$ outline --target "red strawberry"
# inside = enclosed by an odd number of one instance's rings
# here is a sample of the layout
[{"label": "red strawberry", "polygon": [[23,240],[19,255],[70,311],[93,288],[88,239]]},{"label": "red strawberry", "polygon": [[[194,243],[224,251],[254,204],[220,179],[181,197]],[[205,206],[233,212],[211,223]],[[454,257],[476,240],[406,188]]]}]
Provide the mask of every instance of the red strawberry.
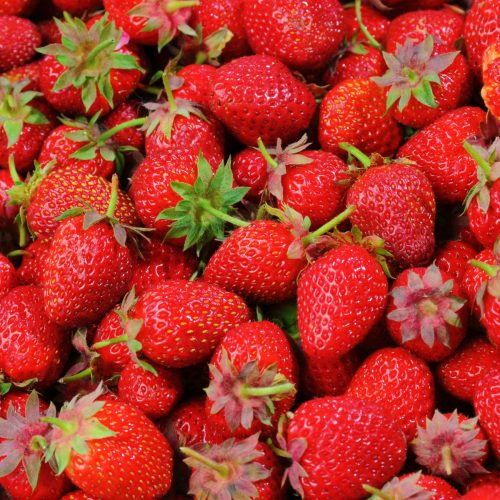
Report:
[{"label": "red strawberry", "polygon": [[99,111],[104,115],[114,107],[122,103],[136,88],[141,78],[141,71],[138,56],[126,46],[128,37],[115,27],[114,23],[108,23],[106,16],[89,26],[80,19],[65,15],[66,22],[56,21],[63,36],[61,44],[52,44],[39,50],[45,55],[40,72],[40,83],[43,93],[50,104],[60,112],[71,114],[84,114],[90,117]]},{"label": "red strawberry", "polygon": [[497,40],[500,32],[500,0],[475,0],[473,5],[466,18],[464,30],[464,36],[468,59],[476,77],[481,78],[481,67],[483,60],[483,55],[488,46]]},{"label": "red strawberry", "polygon": [[[130,99],[120,105],[107,116],[103,123],[109,130],[128,121],[139,119],[142,116],[141,105],[137,100]],[[118,145],[142,149],[144,142],[144,132],[138,128],[130,127],[113,134],[113,142],[117,143]]]},{"label": "red strawberry", "polygon": [[65,11],[74,16],[81,16],[85,13],[100,8],[102,5],[102,0],[52,0],[52,3],[62,11]]},{"label": "red strawberry", "polygon": [[18,212],[18,207],[10,204],[10,198],[7,191],[14,186],[14,182],[8,170],[0,169],[0,228],[3,229],[9,228],[14,220]]},{"label": "red strawberry", "polygon": [[[376,10],[367,5],[362,4],[360,9],[362,21],[364,25],[373,38],[384,45],[390,23],[390,22],[386,17]],[[367,41],[365,34],[361,30],[356,14],[354,6],[352,5],[345,5],[346,38],[350,41],[356,36],[356,42]]]},{"label": "red strawberry", "polygon": [[385,95],[382,89],[369,79],[361,79],[359,80],[347,80],[340,83],[328,92],[321,104],[319,122],[319,141],[322,148],[335,154],[345,156],[345,154],[339,146],[340,142],[347,142],[363,150],[368,154],[377,152],[382,155],[391,155],[397,150],[402,138],[402,133],[391,112],[386,112]]},{"label": "red strawberry", "polygon": [[211,284],[198,281],[168,280],[149,290],[140,297],[131,314],[131,318],[144,320],[136,339],[141,343],[143,353],[154,362],[169,367],[181,367],[193,365],[208,358],[228,330],[250,320],[250,311],[242,300],[236,295]]},{"label": "red strawberry", "polygon": [[500,364],[500,349],[492,345],[485,339],[480,337],[471,339],[465,343],[449,358],[439,364],[436,371],[436,377],[440,384],[447,392],[460,399],[465,401],[472,402],[477,385],[488,372],[491,369]]},{"label": "red strawberry", "polygon": [[500,43],[492,43],[485,52],[483,58],[482,74],[484,85],[480,91],[486,105],[493,115],[497,117],[500,117],[500,91]]},{"label": "red strawberry", "polygon": [[466,494],[461,497],[462,500],[482,500],[489,499],[493,500],[500,495],[500,485],[492,484],[485,484],[473,488],[469,490]]},{"label": "red strawberry", "polygon": [[437,252],[435,258],[435,264],[441,271],[452,277],[452,279],[460,285],[467,266],[468,261],[476,256],[477,250],[469,244],[463,241],[456,241],[450,240],[442,247]]},{"label": "red strawberry", "polygon": [[434,386],[434,381],[431,373],[425,362],[401,348],[387,348],[376,351],[363,362],[354,375],[347,390],[346,394],[384,407],[389,413],[393,414],[400,427],[404,432],[408,441],[413,439],[417,431],[417,425],[425,422],[426,417],[431,416],[435,407]]},{"label": "red strawberry", "polygon": [[[465,199],[467,194],[477,181],[476,164],[463,148],[463,141],[473,136],[480,136],[480,124],[486,120],[484,111],[476,107],[463,107],[448,112],[422,130],[413,135],[398,151],[398,158],[405,158],[414,162],[414,166],[424,172],[430,181],[438,201],[445,203],[462,203]],[[447,154],[442,154],[444,149]]]},{"label": "red strawberry", "polygon": [[214,67],[207,64],[189,64],[178,71],[176,74],[177,79],[182,79],[182,85],[173,91],[174,97],[194,102],[208,110],[209,83],[216,70]]},{"label": "red strawberry", "polygon": [[335,359],[340,355],[345,354],[362,340],[382,316],[386,304],[388,288],[387,279],[381,267],[368,251],[358,245],[344,244],[326,253],[302,273],[298,286],[298,322],[302,344],[305,353],[312,359]]},{"label": "red strawberry", "polygon": [[[465,291],[470,302],[473,306],[473,312],[479,316],[481,312],[480,308],[480,304],[482,296],[477,297],[482,287],[484,289],[484,285],[482,285],[488,281],[488,274],[485,270],[469,263],[466,266],[462,281],[462,287]],[[494,266],[498,264],[497,258],[492,249],[485,249],[477,254],[474,260],[485,264]]]},{"label": "red strawberry", "polygon": [[278,58],[289,67],[304,71],[316,70],[322,68],[336,52],[342,42],[345,27],[344,20],[344,12],[340,3],[336,0],[315,0],[311,3],[305,3],[298,0],[246,0],[244,4],[243,18],[249,44],[256,54],[267,54]]},{"label": "red strawberry", "polygon": [[28,20],[20,17],[0,15],[0,72],[4,72],[16,67],[22,66],[34,58],[37,48],[42,44],[42,38],[35,24]]},{"label": "red strawberry", "polygon": [[296,411],[288,427],[287,440],[280,438],[280,445],[287,450],[293,464],[285,473],[293,487],[305,498],[339,498],[350,500],[364,497],[363,484],[370,484],[378,488],[400,471],[405,461],[406,455],[406,438],[394,419],[384,409],[377,405],[346,396],[319,398],[304,402]]},{"label": "red strawberry", "polygon": [[[13,382],[22,382],[26,380],[36,378],[38,386],[42,388],[49,386],[57,380],[65,365],[70,348],[70,340],[66,331],[51,321],[45,313],[43,307],[43,294],[40,288],[33,286],[20,286],[13,289],[3,297],[0,303],[0,363],[1,369]],[[22,324],[22,336],[18,333]]]},{"label": "red strawberry", "polygon": [[163,435],[145,415],[133,407],[118,400],[96,401],[102,391],[98,389],[94,392],[65,404],[56,419],[51,418],[52,430],[48,437],[49,446],[46,456],[56,462],[59,472],[64,471],[74,484],[89,495],[101,498],[128,498],[132,499],[157,498],[166,494],[170,487],[172,479],[172,450]]},{"label": "red strawberry", "polygon": [[151,419],[157,419],[166,416],[179,400],[182,395],[183,389],[183,384],[180,373],[174,370],[165,368],[158,365],[150,365],[156,373],[155,374],[134,362],[130,362],[120,374],[118,385],[118,395],[121,400],[139,409],[147,416]]},{"label": "red strawberry", "polygon": [[274,144],[280,137],[285,143],[293,140],[309,125],[315,109],[314,97],[305,84],[295,79],[287,67],[274,57],[263,55],[256,55],[235,59],[219,68],[211,79],[210,86],[209,107],[217,118],[222,121],[235,137],[247,146],[256,145],[260,136],[265,145]]},{"label": "red strawberry", "polygon": [[90,496],[80,490],[75,490],[61,497],[60,500],[97,500],[97,497]]},{"label": "red strawberry", "polygon": [[0,75],[0,76],[9,80],[13,84],[25,79],[29,79],[29,84],[27,85],[26,90],[41,91],[39,81],[41,60],[37,60],[27,64],[10,70]]},{"label": "red strawberry", "polygon": [[281,500],[283,497],[280,486],[281,470],[278,459],[268,446],[258,442],[259,435],[255,434],[244,440],[227,439],[223,444],[209,446],[209,445],[200,446],[193,449],[182,447],[181,451],[188,457],[183,461],[192,469],[189,485],[189,493],[197,498],[234,498],[235,494],[243,495],[247,498],[258,498],[264,500]]},{"label": "red strawberry", "polygon": [[16,286],[18,280],[15,268],[14,267],[7,257],[0,253],[0,299],[6,295],[8,291]]},{"label": "red strawberry", "polygon": [[33,9],[38,1],[39,0],[2,0],[0,3],[0,15],[12,15],[21,16],[30,14]]},{"label": "red strawberry", "polygon": [[42,37],[43,43],[45,45],[52,43],[61,43],[61,34],[57,25],[54,19],[49,19],[40,21],[37,25],[39,31]]},{"label": "red strawberry", "polygon": [[50,248],[51,243],[51,239],[45,238],[39,238],[29,244],[22,255],[22,259],[21,264],[17,270],[20,282],[25,285],[33,285],[42,286],[43,271]]}]

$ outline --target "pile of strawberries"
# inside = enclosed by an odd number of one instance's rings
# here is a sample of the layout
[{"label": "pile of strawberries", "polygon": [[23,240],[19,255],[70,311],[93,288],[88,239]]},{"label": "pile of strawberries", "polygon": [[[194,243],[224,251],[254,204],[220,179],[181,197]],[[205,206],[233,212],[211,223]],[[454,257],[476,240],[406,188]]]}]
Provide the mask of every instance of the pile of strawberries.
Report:
[{"label": "pile of strawberries", "polygon": [[445,3],[441,0],[380,0],[345,2],[334,0],[0,0],[0,483],[6,497],[15,500],[139,499],[272,500],[301,497],[307,500],[439,500],[500,498],[500,44],[500,0],[481,0]]}]

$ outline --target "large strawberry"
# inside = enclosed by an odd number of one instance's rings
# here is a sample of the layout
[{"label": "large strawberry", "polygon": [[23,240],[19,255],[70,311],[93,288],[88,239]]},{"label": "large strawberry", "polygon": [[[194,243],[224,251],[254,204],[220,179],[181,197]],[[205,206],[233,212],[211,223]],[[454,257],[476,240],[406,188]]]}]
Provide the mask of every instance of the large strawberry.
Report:
[{"label": "large strawberry", "polygon": [[285,143],[294,140],[308,126],[315,111],[315,102],[314,97],[305,84],[295,78],[286,66],[277,59],[266,55],[256,55],[238,58],[217,69],[210,82],[209,107],[217,118],[222,121],[233,135],[245,145],[255,146],[260,136],[265,145],[273,145],[280,137]]}]

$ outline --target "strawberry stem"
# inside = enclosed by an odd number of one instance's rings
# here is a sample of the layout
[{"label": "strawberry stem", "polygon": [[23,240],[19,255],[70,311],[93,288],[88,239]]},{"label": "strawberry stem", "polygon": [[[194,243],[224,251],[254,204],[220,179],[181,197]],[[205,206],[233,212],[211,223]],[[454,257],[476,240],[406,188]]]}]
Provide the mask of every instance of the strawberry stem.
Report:
[{"label": "strawberry stem", "polygon": [[118,175],[114,174],[111,181],[111,195],[109,205],[107,210],[106,215],[109,219],[113,218],[114,212],[115,212],[118,199]]},{"label": "strawberry stem", "polygon": [[449,476],[451,475],[453,471],[452,464],[452,458],[451,449],[449,445],[444,445],[441,452],[444,466],[446,472]]},{"label": "strawberry stem", "polygon": [[117,133],[125,129],[134,127],[141,126],[146,122],[146,118],[139,118],[123,122],[110,129],[106,130],[99,138],[97,145],[102,146],[110,138]]},{"label": "strawberry stem", "polygon": [[376,497],[380,498],[384,500],[392,500],[393,498],[391,495],[387,494],[376,488],[369,485],[364,484],[362,487],[366,492],[376,496]]},{"label": "strawberry stem", "polygon": [[466,141],[463,142],[463,147],[476,162],[483,171],[487,179],[491,178],[490,177],[491,171],[491,167],[489,163],[480,155],[476,148],[474,148],[471,144]]},{"label": "strawberry stem", "polygon": [[274,445],[274,444],[271,438],[267,438],[266,444],[270,447],[274,454],[280,457],[287,459],[292,460],[292,458],[291,454],[284,450]]},{"label": "strawberry stem", "polygon": [[199,0],[177,0],[175,1],[170,1],[166,7],[166,12],[168,13],[172,13],[183,8],[187,8],[197,6],[200,4]]},{"label": "strawberry stem", "polygon": [[270,396],[278,394],[282,394],[290,391],[294,389],[294,384],[288,382],[266,387],[255,387],[243,386],[240,391],[240,394],[245,397],[249,397]]},{"label": "strawberry stem", "polygon": [[68,435],[72,434],[77,431],[78,426],[76,423],[67,421],[54,417],[45,416],[40,418],[41,421],[48,423],[57,427],[61,429],[64,433]]},{"label": "strawberry stem", "polygon": [[18,174],[17,169],[16,169],[13,155],[11,154],[8,159],[8,163],[9,171],[11,178],[15,185],[19,185],[23,184]]},{"label": "strawberry stem", "polygon": [[488,274],[488,276],[492,278],[495,277],[499,270],[500,266],[493,266],[483,262],[473,259],[468,261],[469,263],[470,264],[484,271]]},{"label": "strawberry stem", "polygon": [[358,160],[360,161],[364,168],[369,168],[371,164],[371,161],[369,157],[363,153],[358,149],[352,145],[348,143],[344,142],[340,142],[342,143],[339,143],[339,147],[343,149],[349,153]]},{"label": "strawberry stem", "polygon": [[363,34],[364,34],[370,45],[379,50],[382,50],[382,46],[371,34],[362,20],[361,5],[361,0],[355,0],[355,5],[354,3],[355,8],[356,18]]},{"label": "strawberry stem", "polygon": [[356,206],[350,205],[345,210],[325,224],[316,230],[305,237],[304,237],[302,241],[305,246],[312,243],[319,237],[330,231],[346,219],[356,210]]},{"label": "strawberry stem", "polygon": [[105,40],[92,49],[90,53],[88,54],[87,58],[87,62],[90,62],[103,50],[117,41],[112,38],[111,39]]},{"label": "strawberry stem", "polygon": [[98,342],[92,345],[92,349],[97,350],[95,349],[100,349],[112,345],[120,343],[123,343],[128,341],[128,337],[124,334],[116,337]]},{"label": "strawberry stem", "polygon": [[198,203],[199,207],[206,212],[220,219],[240,227],[245,227],[249,226],[249,222],[239,219],[223,212],[213,207],[208,200],[201,199]]},{"label": "strawberry stem", "polygon": [[169,105],[169,110],[172,114],[173,113],[177,110],[177,104],[175,98],[173,94],[169,80],[169,74],[165,71],[162,78]]},{"label": "strawberry stem", "polygon": [[265,146],[261,138],[259,137],[257,141],[258,147],[259,150],[266,161],[270,166],[274,169],[278,167],[278,163],[272,158]]},{"label": "strawberry stem", "polygon": [[224,478],[228,478],[230,473],[230,469],[227,465],[219,463],[190,448],[186,447],[180,447],[180,451],[187,456],[192,458],[196,460],[202,464],[214,470],[218,473]]},{"label": "strawberry stem", "polygon": [[92,369],[93,368],[89,367],[73,375],[66,376],[59,379],[58,382],[64,384],[69,383],[75,381],[81,380],[85,378],[90,377],[92,374]]}]

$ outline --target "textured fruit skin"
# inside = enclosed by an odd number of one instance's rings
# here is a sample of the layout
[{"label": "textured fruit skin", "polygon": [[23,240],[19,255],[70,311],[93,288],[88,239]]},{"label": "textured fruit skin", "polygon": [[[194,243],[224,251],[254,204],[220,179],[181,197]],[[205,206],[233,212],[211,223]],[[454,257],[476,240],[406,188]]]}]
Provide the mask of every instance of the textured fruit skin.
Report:
[{"label": "textured fruit skin", "polygon": [[121,400],[139,409],[149,418],[154,420],[166,416],[180,399],[183,389],[183,383],[180,373],[174,370],[165,368],[158,365],[153,366],[158,374],[157,376],[145,370],[134,362],[130,362],[121,373],[118,385],[118,395]]},{"label": "textured fruit skin", "polygon": [[53,4],[57,7],[63,11],[67,11],[74,16],[82,16],[85,12],[90,11],[97,9],[102,6],[102,0],[52,0]]},{"label": "textured fruit skin", "polygon": [[485,247],[493,247],[497,239],[500,235],[500,180],[496,180],[490,187],[490,203],[487,212],[484,212],[478,203],[478,196],[474,197],[469,206],[467,211],[470,227],[474,235],[481,244]]},{"label": "textured fruit skin", "polygon": [[0,299],[4,297],[8,292],[11,289],[16,285],[18,280],[16,271],[14,267],[7,257],[0,252]]},{"label": "textured fruit skin", "polygon": [[500,350],[482,337],[478,337],[469,340],[452,356],[439,364],[436,371],[436,379],[445,390],[457,398],[472,403],[475,391],[478,384],[489,371],[500,364]]},{"label": "textured fruit skin", "polygon": [[402,133],[391,112],[386,113],[386,100],[384,90],[369,79],[362,79],[358,80],[345,80],[330,90],[324,98],[320,106],[319,129],[319,141],[322,148],[344,158],[347,154],[338,146],[340,142],[347,142],[360,149],[367,154],[376,152],[384,156],[392,155],[397,149],[402,139]]},{"label": "textured fruit skin", "polygon": [[384,409],[377,405],[346,396],[318,398],[305,402],[296,410],[288,428],[288,444],[299,438],[307,440],[307,447],[299,462],[309,475],[301,480],[306,498],[328,498],[357,499],[365,496],[362,484],[368,484],[380,488],[383,484],[396,475],[403,466],[406,456],[406,440],[403,433],[394,420]]},{"label": "textured fruit skin", "polygon": [[[466,293],[470,304],[471,304],[471,308],[476,316],[480,317],[481,313],[477,300],[477,294],[483,282],[485,282],[489,278],[486,272],[479,268],[471,264],[467,264],[462,279],[462,287]],[[488,248],[483,250],[476,255],[475,259],[481,262],[492,265],[496,265],[497,261],[492,249]]]},{"label": "textured fruit skin", "polygon": [[490,445],[497,459],[500,459],[500,371],[497,366],[491,370],[478,382],[474,396],[474,407],[476,414],[479,418],[479,423],[488,436]]},{"label": "textured fruit skin", "polygon": [[[115,108],[106,118],[103,122],[108,130],[122,123],[142,117],[141,107],[141,103],[133,99],[130,99]],[[130,146],[138,149],[142,149],[144,144],[144,132],[138,128],[128,128],[113,135],[112,141],[122,146]]]},{"label": "textured fruit skin", "polygon": [[497,40],[500,32],[500,0],[475,0],[473,5],[466,18],[464,32],[465,45],[469,62],[476,76],[481,80],[481,67],[483,59],[483,55],[488,46]]},{"label": "textured fruit skin", "polygon": [[256,450],[264,453],[264,455],[256,459],[254,463],[261,463],[267,470],[271,471],[271,475],[267,478],[254,483],[258,493],[258,498],[265,500],[283,500],[285,497],[281,483],[282,473],[283,475],[282,467],[277,456],[273,452],[270,447],[263,443],[259,442],[256,447]]},{"label": "textured fruit skin", "polygon": [[299,280],[298,289],[298,324],[304,353],[312,358],[334,359],[350,350],[363,339],[382,316],[386,303],[388,290],[387,279],[377,261],[366,250],[359,246],[346,244],[329,251],[303,272]]},{"label": "textured fruit skin", "polygon": [[0,72],[8,71],[13,68],[21,66],[28,63],[36,54],[36,49],[42,44],[42,38],[36,26],[32,22],[27,19],[15,16],[8,16],[0,15]]},{"label": "textured fruit skin", "polygon": [[83,216],[76,216],[63,222],[57,229],[52,242],[43,273],[44,304],[47,315],[58,324],[68,327],[84,326],[99,320],[112,307],[117,303],[128,290],[129,283],[132,277],[135,257],[129,248],[121,246],[115,239],[112,227],[105,222],[98,223],[87,229],[83,228]]},{"label": "textured fruit skin", "polygon": [[8,170],[0,169],[0,228],[3,229],[8,228],[14,220],[15,216],[16,216],[18,211],[18,207],[9,204],[10,198],[6,192],[6,191],[14,186],[14,183],[12,179]]},{"label": "textured fruit skin", "polygon": [[38,378],[38,387],[42,388],[47,387],[54,383],[61,374],[66,362],[70,349],[70,338],[68,333],[49,319],[43,310],[43,294],[40,288],[33,286],[20,286],[11,290],[0,302],[0,362],[1,370],[14,381],[19,382],[33,378]]},{"label": "textured fruit skin", "polygon": [[61,497],[60,500],[98,500],[94,497],[88,495],[82,491],[80,490],[75,490]]},{"label": "textured fruit skin", "polygon": [[500,485],[494,484],[484,484],[473,488],[466,492],[461,498],[464,500],[481,500],[490,499],[494,500],[496,498],[500,495]]},{"label": "textured fruit skin", "polygon": [[470,189],[477,183],[477,165],[463,147],[462,143],[467,139],[480,133],[480,124],[484,121],[486,116],[483,110],[477,107],[466,106],[450,111],[410,138],[399,150],[397,156],[399,158],[406,158],[415,162],[414,166],[425,173],[432,185],[437,201],[445,203],[462,203]]},{"label": "textured fruit skin", "polygon": [[[367,5],[363,4],[361,7],[361,15],[363,23],[367,28],[370,33],[376,40],[385,45],[386,36],[390,25],[390,21],[383,14]],[[357,41],[366,41],[365,35],[361,32],[353,6],[349,6],[345,8],[345,13],[346,35],[348,40],[352,40],[357,31]]]},{"label": "textured fruit skin", "polygon": [[[68,164],[67,166],[50,173],[40,184],[31,198],[27,213],[27,220],[31,230],[38,236],[52,237],[61,222],[53,220],[72,207],[85,207],[85,203],[90,204],[98,213],[105,213],[109,203],[111,188],[111,183],[101,177],[75,170]],[[118,190],[118,202],[114,217],[122,223],[134,226],[139,222],[132,201],[127,194]]]},{"label": "textured fruit skin", "polygon": [[143,352],[148,358],[157,363],[169,367],[183,367],[192,365],[205,360],[210,356],[222,337],[229,329],[250,320],[250,312],[241,298],[216,286],[200,281],[169,280],[159,284],[141,296],[130,315],[134,318],[143,319],[143,325],[136,339],[142,344]]},{"label": "textured fruit skin", "polygon": [[7,79],[12,83],[15,83],[26,78],[31,81],[29,83],[24,89],[28,90],[40,91],[39,80],[39,73],[41,60],[35,60],[35,61],[19,67],[10,70],[6,72],[1,74],[0,76]]},{"label": "textured fruit skin", "polygon": [[3,127],[0,130],[0,166],[7,169],[9,156],[13,155],[17,171],[22,173],[33,169],[33,162],[37,157],[42,147],[44,141],[56,124],[56,117],[53,111],[47,103],[42,99],[34,99],[28,105],[41,111],[48,121],[46,124],[30,124],[25,122],[19,139],[9,149],[7,136]]},{"label": "textured fruit skin", "polygon": [[477,251],[474,247],[463,241],[454,241],[452,240],[448,242],[436,252],[435,259],[435,263],[440,270],[449,275],[460,285],[467,266],[468,261],[476,257]]},{"label": "textured fruit skin", "polygon": [[29,14],[35,6],[39,0],[2,0],[0,3],[0,15],[8,15],[23,16]]},{"label": "textured fruit skin", "polygon": [[200,104],[203,108],[208,109],[209,81],[216,71],[216,68],[207,64],[190,64],[183,67],[176,75],[184,80],[181,87],[173,91],[174,97],[188,100]]},{"label": "textured fruit skin", "polygon": [[235,59],[219,68],[211,78],[208,102],[211,110],[215,115],[239,141],[248,146],[255,146],[260,136],[265,145],[274,145],[279,137],[285,143],[291,142],[309,125],[316,106],[314,97],[305,84],[294,78],[288,68],[277,59],[266,55],[255,55]]},{"label": "textured fruit skin", "polygon": [[87,456],[72,451],[69,464],[65,472],[72,482],[88,494],[104,500],[133,499],[151,499],[163,496],[169,490],[172,479],[172,450],[163,435],[145,415],[133,407],[117,400],[107,400],[103,408],[94,415],[102,425],[117,433],[113,437],[87,441],[89,449]]},{"label": "textured fruit skin", "polygon": [[[440,477],[424,474],[422,474],[419,478],[416,484],[424,488],[424,491],[429,492],[434,492],[434,495],[431,497],[435,500],[456,500],[460,497],[460,493],[446,481]],[[409,475],[404,475],[400,477],[403,479]]]},{"label": "textured fruit skin", "polygon": [[282,223],[268,220],[264,221],[252,221],[248,227],[236,229],[223,243],[210,259],[206,267],[203,280],[217,285],[240,295],[253,302],[276,303],[289,299],[295,294],[297,277],[306,264],[305,257],[294,259],[288,257],[287,253],[290,246],[294,241],[294,237],[288,228]]},{"label": "textured fruit skin", "polygon": [[[298,383],[298,366],[288,338],[284,332],[276,325],[267,321],[261,321],[243,324],[228,331],[215,351],[209,363],[221,370],[222,354],[222,349],[226,350],[236,370],[241,373],[243,366],[252,361],[256,360],[260,373],[273,364],[277,365],[278,372],[297,387]],[[238,438],[248,437],[257,432],[262,432],[264,436],[271,434],[276,428],[279,418],[291,408],[295,400],[295,394],[289,394],[282,399],[274,401],[274,412],[271,418],[272,427],[263,423],[255,416],[250,429],[245,429],[241,424],[233,431],[227,426],[224,416],[224,409],[212,415],[213,401],[206,399],[205,408],[209,425],[217,429],[227,437],[234,436]],[[212,373],[209,380],[213,380]]]},{"label": "textured fruit skin", "polygon": [[297,0],[246,0],[244,4],[243,18],[249,44],[256,54],[267,54],[278,58],[289,67],[304,71],[321,69],[335,53],[342,43],[345,28],[343,8],[337,0],[311,0],[304,2]]},{"label": "textured fruit skin", "polygon": [[409,442],[414,438],[417,430],[417,425],[424,425],[426,417],[431,417],[435,408],[435,393],[433,376],[426,363],[402,348],[387,348],[376,351],[363,362],[354,375],[346,392],[347,395],[382,406],[393,415]]},{"label": "textured fruit skin", "polygon": [[17,270],[20,283],[24,285],[33,285],[42,286],[43,276],[43,269],[50,249],[51,239],[47,238],[38,238],[26,247],[26,253],[23,254],[21,264]]},{"label": "textured fruit skin", "polygon": [[346,203],[358,207],[350,217],[351,223],[359,227],[364,236],[373,235],[379,236],[384,240],[386,249],[393,254],[394,259],[400,267],[416,266],[427,263],[433,255],[435,242],[434,229],[436,206],[431,184],[424,174],[410,165],[395,163],[369,168],[348,190]]},{"label": "textured fruit skin", "polygon": [[484,53],[482,71],[484,85],[481,90],[481,94],[488,108],[494,116],[499,117],[500,115],[500,44],[499,42],[491,44]]}]

